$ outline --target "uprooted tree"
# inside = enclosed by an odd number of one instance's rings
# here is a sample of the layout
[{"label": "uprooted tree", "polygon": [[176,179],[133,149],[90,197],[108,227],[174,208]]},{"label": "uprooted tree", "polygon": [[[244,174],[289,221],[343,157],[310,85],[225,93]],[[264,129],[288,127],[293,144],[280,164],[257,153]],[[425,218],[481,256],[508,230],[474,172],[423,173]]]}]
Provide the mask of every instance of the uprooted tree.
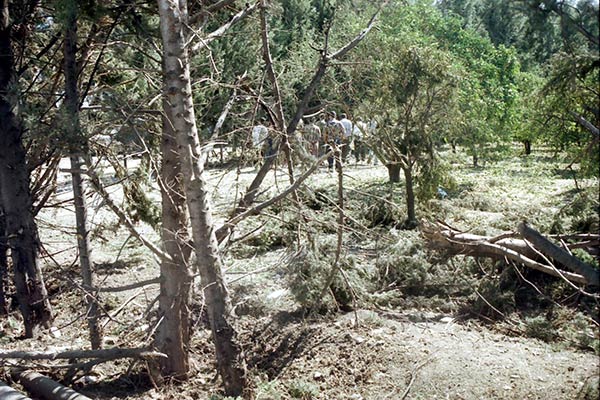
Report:
[{"label": "uprooted tree", "polygon": [[576,284],[596,287],[600,287],[600,271],[592,265],[585,263],[570,253],[570,249],[579,248],[593,252],[600,243],[600,236],[591,234],[583,235],[575,235],[571,238],[578,239],[575,243],[567,244],[562,248],[543,236],[525,223],[520,223],[515,232],[504,233],[493,237],[476,235],[458,230],[442,222],[425,224],[422,229],[429,247],[435,250],[442,251],[450,255],[462,254],[477,257],[485,257],[500,260],[508,259],[525,266]]}]

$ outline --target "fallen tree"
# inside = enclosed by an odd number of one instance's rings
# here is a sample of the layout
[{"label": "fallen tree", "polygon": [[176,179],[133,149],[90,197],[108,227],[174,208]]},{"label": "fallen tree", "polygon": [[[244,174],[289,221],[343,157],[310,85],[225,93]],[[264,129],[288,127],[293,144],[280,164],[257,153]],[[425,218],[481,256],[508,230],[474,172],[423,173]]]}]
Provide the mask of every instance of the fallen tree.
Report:
[{"label": "fallen tree", "polygon": [[[561,248],[545,238],[538,232],[524,223],[519,224],[517,231],[505,233],[495,236],[486,236],[476,235],[456,229],[441,221],[434,223],[423,223],[422,232],[427,241],[429,248],[452,255],[462,254],[477,257],[483,257],[501,260],[508,259],[519,263],[527,267],[576,283],[591,286],[600,286],[600,272],[597,268],[578,259],[570,253],[569,245],[565,243],[566,249]],[[574,243],[572,248],[580,248],[580,243]],[[598,236],[590,239],[598,241]],[[566,268],[573,272],[566,271],[561,268]]]},{"label": "fallen tree", "polygon": [[24,395],[20,392],[16,390],[4,383],[4,382],[0,381],[0,399],[7,400],[33,400],[28,397]]},{"label": "fallen tree", "polygon": [[165,354],[145,348],[110,348],[108,349],[84,350],[52,351],[0,351],[0,359],[40,360],[73,359],[95,359],[105,361],[109,361],[124,358],[147,358],[166,357]]},{"label": "fallen tree", "polygon": [[59,383],[39,373],[32,371],[26,371],[16,374],[19,380],[19,381],[24,388],[35,397],[48,400],[91,400],[90,398],[79,393],[74,390]]}]

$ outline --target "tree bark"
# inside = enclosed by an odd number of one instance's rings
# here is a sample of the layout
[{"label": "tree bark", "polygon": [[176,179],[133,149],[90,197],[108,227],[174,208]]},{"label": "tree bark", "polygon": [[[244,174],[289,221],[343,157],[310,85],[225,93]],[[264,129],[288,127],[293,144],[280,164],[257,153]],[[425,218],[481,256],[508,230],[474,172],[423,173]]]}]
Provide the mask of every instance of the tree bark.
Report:
[{"label": "tree bark", "polygon": [[97,359],[107,361],[126,358],[138,359],[139,358],[145,358],[168,357],[164,354],[153,351],[147,348],[111,348],[107,349],[87,350],[70,350],[57,352],[51,351],[4,351],[0,350],[0,359],[35,360],[78,359]]},{"label": "tree bark", "polygon": [[524,147],[525,155],[530,155],[532,150],[531,149],[531,141],[529,140],[525,140],[523,141]]},{"label": "tree bark", "polygon": [[0,316],[8,314],[8,304],[6,298],[8,286],[8,248],[6,240],[6,228],[4,211],[1,206],[1,200],[0,202]]},{"label": "tree bark", "polygon": [[5,400],[33,400],[20,392],[5,384],[4,382],[0,381],[0,399]]},{"label": "tree bark", "polygon": [[[169,356],[160,360],[160,368],[162,377],[173,377],[177,379],[183,379],[187,377],[189,370],[189,296],[192,277],[188,265],[190,254],[188,229],[187,224],[187,209],[183,192],[183,179],[181,171],[181,164],[178,158],[179,150],[177,146],[174,129],[171,123],[173,116],[165,114],[163,120],[161,146],[162,162],[161,166],[162,230],[162,239],[164,247],[170,259],[163,259],[161,263],[161,282],[159,300],[159,312],[158,316],[160,323],[156,333],[155,341],[157,349]],[[163,104],[164,112],[168,113],[172,110],[167,104]]]},{"label": "tree bark", "polygon": [[64,386],[53,380],[43,375],[33,371],[28,371],[17,374],[19,381],[24,388],[35,397],[42,398],[48,400],[92,400],[88,397],[83,395],[68,387]]},{"label": "tree bark", "polygon": [[400,181],[400,173],[401,169],[399,164],[386,164],[386,167],[388,171],[389,182],[392,183],[399,183]]},{"label": "tree bark", "polygon": [[450,255],[461,254],[477,257],[485,257],[502,260],[507,258],[533,269],[580,284],[590,284],[587,278],[582,275],[556,269],[553,265],[543,264],[537,260],[545,262],[538,252],[544,249],[535,249],[522,239],[514,238],[514,234],[505,234],[494,237],[489,237],[460,232],[442,223],[426,224],[422,230],[430,248],[440,251],[444,251]]},{"label": "tree bark", "polygon": [[221,262],[210,209],[208,191],[203,172],[203,168],[193,104],[187,45],[187,2],[183,0],[176,2],[165,0],[158,0],[163,48],[165,105],[170,109],[164,114],[170,117],[179,149],[179,156],[182,168],[186,200],[191,222],[194,249],[198,269],[204,289],[205,302],[209,317],[216,353],[218,371],[222,379],[226,395],[237,396],[241,395],[245,385],[245,366],[240,345],[237,342],[237,334],[230,320],[230,308],[228,292],[221,271]]},{"label": "tree bark", "polygon": [[408,167],[409,168],[403,168],[405,178],[406,194],[407,216],[404,226],[409,229],[411,229],[417,226],[416,211],[415,205],[414,182],[412,171],[412,168]]},{"label": "tree bark", "polygon": [[[81,131],[79,116],[79,102],[77,61],[76,57],[77,47],[77,3],[73,0],[64,3],[65,10],[64,71],[65,79],[66,137],[70,147],[70,159],[76,221],[76,227],[79,257],[83,286],[93,287],[92,257],[87,226],[87,208],[84,181],[82,177],[82,169],[83,163],[80,153],[85,153],[86,142]],[[85,300],[87,307],[87,320],[91,345],[93,349],[101,348],[102,340],[101,328],[98,322],[99,312],[97,294],[91,293],[85,293]]]},{"label": "tree bark", "polygon": [[10,34],[11,28],[8,5],[9,0],[0,0],[0,133],[2,137],[0,149],[0,202],[5,212],[7,245],[11,250],[11,256],[16,295],[24,321],[25,337],[34,337],[34,328],[40,325],[49,325],[52,319],[51,310],[38,259],[38,235],[32,212],[32,200],[29,185],[29,171],[27,167],[26,156],[22,141],[22,130],[12,104],[17,104],[13,99],[14,60]]},{"label": "tree bark", "polygon": [[593,266],[583,262],[577,258],[571,255],[547,239],[543,237],[540,233],[528,226],[522,221],[518,226],[518,231],[524,238],[532,243],[539,251],[580,275],[584,276],[589,284],[595,286],[600,286],[600,270],[599,270]]}]

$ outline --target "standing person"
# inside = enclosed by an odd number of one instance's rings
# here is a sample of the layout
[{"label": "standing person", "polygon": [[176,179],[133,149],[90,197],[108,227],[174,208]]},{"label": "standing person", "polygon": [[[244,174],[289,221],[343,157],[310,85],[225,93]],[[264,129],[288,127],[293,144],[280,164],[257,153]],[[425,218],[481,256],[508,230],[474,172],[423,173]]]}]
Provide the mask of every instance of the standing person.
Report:
[{"label": "standing person", "polygon": [[[323,136],[326,144],[325,147],[325,151],[329,152],[337,146],[341,145],[344,135],[344,127],[339,120],[337,120],[335,111],[332,111],[327,114],[327,121]],[[333,172],[334,156],[332,153],[327,159],[328,163],[328,172]]]},{"label": "standing person", "polygon": [[353,126],[352,121],[348,119],[346,114],[342,113],[340,116],[341,118],[339,122],[342,124],[344,131],[342,141],[342,161],[345,163],[350,152],[352,144]]},{"label": "standing person", "polygon": [[252,143],[254,151],[254,165],[257,169],[260,165],[261,157],[264,161],[265,159],[273,157],[274,153],[273,144],[273,139],[269,133],[269,129],[263,124],[267,121],[265,119],[261,119],[261,124],[255,125],[252,129]]},{"label": "standing person", "polygon": [[321,138],[321,129],[315,124],[313,120],[308,120],[305,124],[304,132],[305,132],[304,138],[306,142],[307,146],[307,150],[312,156],[317,157],[319,156],[319,142]]},{"label": "standing person", "polygon": [[363,139],[364,132],[367,132],[367,125],[360,117],[355,124],[353,130],[354,154],[357,163],[362,162],[366,160],[366,146]]},{"label": "standing person", "polygon": [[319,139],[318,154],[319,157],[325,154],[326,149],[325,148],[327,143],[325,139],[326,130],[327,122],[327,115],[324,113],[320,113],[318,121],[316,123],[317,126],[320,130],[321,134],[321,138]]},{"label": "standing person", "polygon": [[[366,132],[371,142],[371,144],[376,136],[377,123],[376,120],[372,119],[367,123],[367,128]],[[377,165],[377,158],[372,149],[367,147],[366,151],[368,155],[367,161],[368,163],[372,163],[373,165]]]}]

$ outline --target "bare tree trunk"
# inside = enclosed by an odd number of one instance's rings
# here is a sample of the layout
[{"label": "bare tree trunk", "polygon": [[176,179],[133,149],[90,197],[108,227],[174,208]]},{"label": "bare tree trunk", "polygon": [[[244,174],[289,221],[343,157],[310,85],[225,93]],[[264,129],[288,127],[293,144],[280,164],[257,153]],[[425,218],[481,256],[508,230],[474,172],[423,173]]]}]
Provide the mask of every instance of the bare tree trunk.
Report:
[{"label": "bare tree trunk", "polygon": [[531,141],[526,139],[526,140],[523,141],[524,147],[525,155],[530,155],[532,150],[531,147]]},{"label": "bare tree trunk", "polygon": [[[181,164],[178,158],[179,153],[173,128],[171,123],[173,116],[166,114],[163,118],[163,126],[161,146],[162,159],[161,170],[162,222],[162,239],[165,250],[170,257],[170,260],[163,259],[161,263],[161,286],[159,298],[159,325],[155,339],[155,343],[158,350],[168,355],[168,358],[159,358],[162,377],[187,378],[189,370],[189,295],[192,278],[188,265],[190,253],[187,223],[187,209],[183,189],[183,178],[181,172]],[[168,104],[164,104],[164,110],[167,114],[171,109]]]},{"label": "bare tree trunk", "polygon": [[[79,98],[77,82],[77,62],[76,58],[77,44],[77,3],[72,0],[64,3],[65,11],[64,71],[65,81],[66,133],[66,137],[70,145],[70,158],[76,220],[76,228],[80,265],[83,284],[87,287],[93,287],[92,259],[87,224],[87,208],[84,183],[82,176],[82,170],[83,162],[80,154],[87,147],[81,131],[79,116]],[[99,311],[96,294],[86,292],[85,297],[87,308],[87,319],[91,345],[93,349],[101,348],[102,340],[101,330],[98,320]]]},{"label": "bare tree trunk", "polygon": [[389,182],[394,183],[399,183],[400,181],[400,173],[401,169],[399,164],[386,164],[386,168],[388,169],[388,174]]},{"label": "bare tree trunk", "polygon": [[230,312],[229,297],[221,271],[221,262],[210,209],[208,192],[203,174],[203,168],[193,104],[188,55],[186,46],[187,2],[183,0],[176,2],[165,0],[158,0],[163,48],[165,105],[170,109],[164,114],[170,117],[177,141],[183,176],[186,200],[191,222],[193,242],[197,265],[203,287],[216,353],[218,370],[223,382],[226,394],[232,396],[241,395],[245,385],[245,368],[241,348],[237,342],[237,334],[230,320]]},{"label": "bare tree trunk", "polygon": [[416,211],[415,204],[414,183],[412,169],[410,166],[407,168],[403,168],[405,178],[406,194],[407,218],[404,224],[405,228],[411,229],[417,226]]},{"label": "bare tree trunk", "polygon": [[9,0],[0,0],[0,132],[2,145],[0,147],[0,203],[5,212],[7,245],[11,250],[11,256],[16,294],[24,321],[25,337],[33,337],[35,327],[39,325],[49,325],[52,319],[51,309],[38,260],[38,237],[32,211],[32,200],[29,185],[29,172],[27,167],[25,151],[22,142],[22,130],[14,111],[11,100],[15,96],[11,89],[14,76],[13,56],[10,33],[11,29],[8,6]]},{"label": "bare tree trunk", "polygon": [[8,314],[8,304],[6,300],[6,296],[8,287],[8,248],[6,240],[6,227],[4,211],[1,206],[1,200],[0,203],[0,316]]}]

